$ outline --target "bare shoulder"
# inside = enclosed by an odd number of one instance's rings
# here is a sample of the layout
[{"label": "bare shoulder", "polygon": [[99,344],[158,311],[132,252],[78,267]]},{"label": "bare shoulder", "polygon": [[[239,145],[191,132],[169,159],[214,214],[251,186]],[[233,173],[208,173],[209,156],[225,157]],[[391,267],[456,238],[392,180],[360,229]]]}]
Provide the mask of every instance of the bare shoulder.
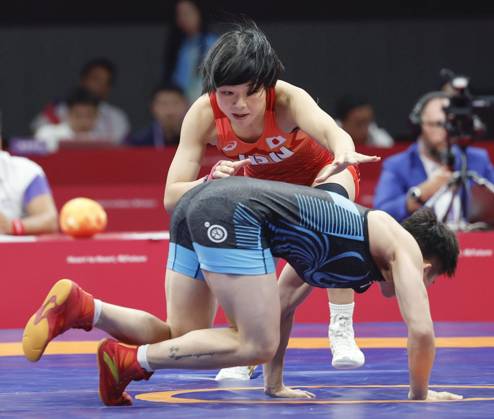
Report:
[{"label": "bare shoulder", "polygon": [[371,252],[375,258],[389,260],[394,253],[398,242],[403,239],[402,234],[404,233],[408,234],[394,218],[384,211],[376,210],[368,212],[368,226],[369,240]]},{"label": "bare shoulder", "polygon": [[278,80],[275,87],[276,97],[276,104],[280,103],[288,104],[291,98],[295,97],[301,94],[306,94],[305,90],[299,87],[284,81]]},{"label": "bare shoulder", "polygon": [[208,95],[204,94],[197,99],[190,107],[185,117],[182,132],[182,134],[190,138],[191,136],[188,130],[192,130],[197,134],[193,137],[199,137],[205,142],[209,142],[216,138],[216,134],[214,114]]},{"label": "bare shoulder", "polygon": [[368,213],[369,226],[379,224],[379,225],[388,227],[395,224],[399,226],[399,224],[394,218],[384,211],[380,210],[373,210]]},{"label": "bare shoulder", "polygon": [[287,133],[297,126],[297,125],[294,119],[294,105],[297,101],[297,99],[307,94],[304,90],[296,86],[281,80],[278,80],[275,87],[276,101],[275,109],[277,121],[280,128],[284,129]]},{"label": "bare shoulder", "polygon": [[393,260],[398,251],[404,251],[408,253],[421,253],[418,245],[412,235],[404,228],[394,218],[384,211],[376,210],[368,213],[368,227],[370,247],[373,257],[383,260],[389,261]]},{"label": "bare shoulder", "polygon": [[199,118],[198,122],[201,122],[201,120],[214,122],[214,115],[208,94],[204,94],[194,101],[194,102],[190,107],[186,115],[192,115],[196,118]]}]

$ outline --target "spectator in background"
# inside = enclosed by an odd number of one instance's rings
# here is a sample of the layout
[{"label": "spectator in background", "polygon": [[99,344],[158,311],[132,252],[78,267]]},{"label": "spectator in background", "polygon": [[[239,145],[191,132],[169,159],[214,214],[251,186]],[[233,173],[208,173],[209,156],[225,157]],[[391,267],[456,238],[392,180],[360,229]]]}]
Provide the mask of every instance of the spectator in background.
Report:
[{"label": "spectator in background", "polygon": [[184,91],[189,103],[193,103],[202,93],[202,81],[199,69],[201,63],[208,50],[214,43],[218,37],[218,35],[209,31],[205,15],[199,1],[195,0],[177,0],[175,6],[175,19],[165,45],[164,62],[164,71],[163,80],[167,83],[172,83],[178,86]]},{"label": "spectator in background", "polygon": [[38,129],[35,134],[35,140],[43,142],[46,146],[48,151],[53,152],[58,150],[60,141],[69,140],[86,140],[91,141],[98,140],[98,137],[94,134],[99,114],[99,99],[85,88],[78,87],[70,93],[65,102],[67,110],[66,121],[58,124],[51,124],[45,125]]},{"label": "spectator in background", "polygon": [[15,157],[2,150],[2,142],[0,136],[0,235],[14,235],[52,233],[58,231],[58,213],[45,175],[42,168],[34,162],[24,157]]},{"label": "spectator in background", "polygon": [[189,105],[183,91],[179,86],[171,85],[161,85],[154,89],[151,100],[150,109],[153,119],[152,123],[147,127],[128,137],[126,143],[132,146],[147,146],[160,148],[169,145],[176,145],[179,143],[181,126]]},{"label": "spectator in background", "polygon": [[[439,91],[429,93],[420,98],[410,115],[410,119],[416,130],[417,141],[406,150],[383,161],[383,167],[376,190],[374,206],[387,212],[400,222],[419,208],[432,203],[437,216],[441,219],[445,216],[453,197],[451,190],[445,190],[453,175],[452,170],[459,171],[461,164],[461,149],[456,145],[448,146],[448,136],[445,127],[446,116],[444,110],[448,103],[448,94]],[[477,147],[468,146],[466,150],[467,168],[494,183],[494,169],[485,150]],[[453,220],[458,215],[462,205],[467,196],[457,194],[452,205],[452,209],[446,222]]]},{"label": "spectator in background", "polygon": [[[122,110],[115,106],[107,102],[116,77],[116,70],[114,64],[106,58],[95,58],[85,64],[81,70],[79,84],[82,87],[88,90],[99,99],[99,109],[97,121],[92,131],[93,135],[113,142],[117,144],[122,142],[129,132],[130,126],[127,115]],[[46,105],[42,112],[33,120],[31,127],[34,133],[41,127],[49,124],[58,124],[67,122],[68,114],[67,103],[64,101],[55,101]]]},{"label": "spectator in background", "polygon": [[365,98],[349,96],[345,96],[338,99],[335,109],[335,116],[339,124],[352,138],[356,145],[363,145],[375,147],[389,147],[393,146],[394,141],[387,131],[377,126],[374,119],[374,111],[372,105]]}]

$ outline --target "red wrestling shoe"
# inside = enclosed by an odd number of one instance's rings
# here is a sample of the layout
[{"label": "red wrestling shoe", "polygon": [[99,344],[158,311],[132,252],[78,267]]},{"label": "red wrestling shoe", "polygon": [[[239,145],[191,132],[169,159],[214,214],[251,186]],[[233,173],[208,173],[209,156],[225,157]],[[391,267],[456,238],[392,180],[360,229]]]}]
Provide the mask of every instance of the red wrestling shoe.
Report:
[{"label": "red wrestling shoe", "polygon": [[28,360],[35,362],[39,360],[49,342],[57,336],[71,328],[81,328],[87,331],[91,329],[94,315],[94,300],[91,294],[87,293],[74,282],[67,279],[63,279],[56,282],[49,292],[43,303],[36,313],[31,317],[26,325],[24,330],[22,343],[25,356]]},{"label": "red wrestling shoe", "polygon": [[109,406],[128,405],[132,405],[132,399],[130,395],[124,391],[128,384],[132,381],[148,380],[153,373],[145,370],[141,367],[137,361],[137,347],[124,345],[112,339],[103,339],[98,346],[97,355],[99,374],[99,394],[100,398],[104,404]]}]

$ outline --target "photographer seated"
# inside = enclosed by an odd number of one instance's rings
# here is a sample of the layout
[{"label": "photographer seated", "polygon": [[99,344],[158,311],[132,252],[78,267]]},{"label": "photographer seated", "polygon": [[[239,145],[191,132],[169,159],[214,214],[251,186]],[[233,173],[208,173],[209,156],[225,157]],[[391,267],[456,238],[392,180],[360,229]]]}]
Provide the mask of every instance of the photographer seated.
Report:
[{"label": "photographer seated", "polygon": [[[383,167],[376,190],[374,201],[374,207],[387,212],[400,222],[416,210],[425,205],[433,206],[438,218],[442,219],[448,211],[453,195],[452,188],[447,188],[448,183],[452,180],[453,171],[459,171],[462,163],[462,151],[458,145],[449,145],[448,133],[445,127],[446,115],[444,108],[448,106],[449,102],[448,95],[443,92],[430,92],[420,98],[410,114],[410,119],[416,130],[415,134],[418,140],[406,150],[383,161]],[[465,148],[467,169],[494,183],[494,169],[486,151],[481,148],[469,146]],[[446,222],[457,219],[468,198],[468,193],[463,192],[456,194],[447,217]],[[468,192],[472,186],[472,181],[468,180],[466,186]]]}]

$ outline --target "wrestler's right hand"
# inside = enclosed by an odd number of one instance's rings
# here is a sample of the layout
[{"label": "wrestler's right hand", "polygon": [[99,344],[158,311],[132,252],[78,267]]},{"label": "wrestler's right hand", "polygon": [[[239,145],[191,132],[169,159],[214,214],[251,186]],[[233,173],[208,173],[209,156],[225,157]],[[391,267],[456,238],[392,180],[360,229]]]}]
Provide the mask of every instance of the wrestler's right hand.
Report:
[{"label": "wrestler's right hand", "polygon": [[250,159],[242,159],[244,160],[235,161],[221,160],[216,163],[212,168],[208,176],[207,177],[207,181],[224,178],[235,175],[241,168],[250,164]]}]

